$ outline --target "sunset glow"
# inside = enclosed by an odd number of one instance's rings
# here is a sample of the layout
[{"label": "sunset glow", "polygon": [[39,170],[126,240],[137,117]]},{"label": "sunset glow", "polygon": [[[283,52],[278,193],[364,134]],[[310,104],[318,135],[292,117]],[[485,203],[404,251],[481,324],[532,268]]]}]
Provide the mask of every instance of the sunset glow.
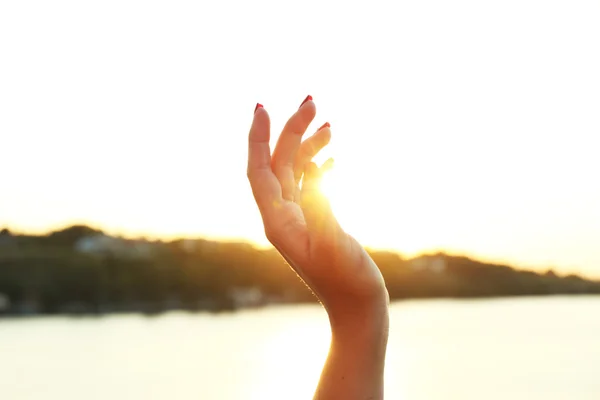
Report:
[{"label": "sunset glow", "polygon": [[[367,246],[397,250],[406,254],[440,250],[544,270],[548,268],[600,277],[600,160],[596,143],[600,126],[600,52],[600,4],[588,0],[569,5],[539,1],[490,3],[441,1],[352,5],[306,0],[301,7],[280,2],[204,2],[160,3],[109,1],[96,5],[64,0],[56,2],[36,2],[34,14],[29,3],[7,2],[0,5],[0,29],[2,62],[0,66],[0,173],[1,179],[0,226],[23,232],[44,232],[75,223],[91,224],[114,234],[160,238],[186,236],[249,241],[266,246],[264,230],[245,175],[248,131],[256,101],[262,103],[271,116],[273,146],[283,125],[307,94],[313,95],[318,114],[307,135],[327,121],[331,123],[332,141],[316,162],[334,157],[336,164],[322,184],[343,227]],[[328,21],[323,29],[306,29],[312,21]],[[270,11],[295,16],[291,19],[273,18]],[[480,19],[473,19],[463,10],[476,8]],[[73,8],[81,18],[68,18]]]}]

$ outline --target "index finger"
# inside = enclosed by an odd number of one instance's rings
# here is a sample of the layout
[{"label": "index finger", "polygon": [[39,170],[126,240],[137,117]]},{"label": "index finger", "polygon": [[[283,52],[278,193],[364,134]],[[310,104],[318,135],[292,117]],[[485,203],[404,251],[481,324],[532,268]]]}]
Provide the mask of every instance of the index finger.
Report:
[{"label": "index finger", "polygon": [[268,114],[262,105],[258,104],[254,116],[251,128],[249,134],[247,175],[251,185],[254,197],[263,215],[277,204],[280,204],[282,200],[281,187],[278,180],[271,169],[271,157],[269,141],[270,137],[270,120]]}]

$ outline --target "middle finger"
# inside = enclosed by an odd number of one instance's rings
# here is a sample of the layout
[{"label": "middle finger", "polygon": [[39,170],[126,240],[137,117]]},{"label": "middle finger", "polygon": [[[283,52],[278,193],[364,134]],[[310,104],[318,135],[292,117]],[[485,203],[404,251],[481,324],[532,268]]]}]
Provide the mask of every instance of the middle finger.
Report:
[{"label": "middle finger", "polygon": [[295,186],[296,186],[294,174],[294,161],[302,140],[302,136],[314,118],[316,113],[316,108],[311,96],[308,96],[294,115],[287,122],[278,140],[272,156],[272,168],[274,173],[280,182],[282,190],[282,195],[283,199],[292,201],[294,198]]}]

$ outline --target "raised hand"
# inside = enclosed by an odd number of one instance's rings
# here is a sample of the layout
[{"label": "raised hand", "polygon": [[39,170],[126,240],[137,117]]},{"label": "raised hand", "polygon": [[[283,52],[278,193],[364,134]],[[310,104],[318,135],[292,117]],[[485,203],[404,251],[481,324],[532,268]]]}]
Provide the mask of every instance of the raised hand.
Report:
[{"label": "raised hand", "polygon": [[331,162],[319,168],[310,160],[330,141],[330,125],[326,123],[302,143],[302,137],[317,112],[312,99],[309,95],[285,125],[272,155],[269,148],[270,124],[268,113],[259,103],[256,107],[249,137],[248,175],[254,196],[261,213],[267,237],[321,301],[328,313],[332,331],[331,347],[315,395],[314,400],[383,400],[383,381],[388,332],[388,309],[389,297],[380,271],[361,245],[341,228],[333,214],[328,201],[318,188],[323,172]]},{"label": "raised hand", "polygon": [[327,199],[318,188],[324,170],[330,166],[330,160],[320,169],[310,160],[329,142],[331,135],[330,125],[326,123],[304,142],[301,138],[316,115],[316,106],[309,95],[284,126],[272,155],[269,148],[270,130],[269,115],[262,105],[257,104],[249,137],[248,175],[254,196],[261,213],[267,237],[320,300],[327,310],[333,323],[347,324],[349,320],[356,321],[387,308],[388,294],[380,271],[361,245],[341,228],[333,214]]}]

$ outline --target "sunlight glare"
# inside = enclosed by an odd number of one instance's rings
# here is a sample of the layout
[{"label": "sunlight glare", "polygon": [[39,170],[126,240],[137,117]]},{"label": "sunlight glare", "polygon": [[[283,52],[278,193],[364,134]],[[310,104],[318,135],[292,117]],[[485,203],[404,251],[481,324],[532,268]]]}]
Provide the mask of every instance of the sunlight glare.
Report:
[{"label": "sunlight glare", "polygon": [[335,178],[335,174],[334,169],[324,172],[322,179],[320,183],[320,190],[330,201],[334,201],[337,197],[337,193],[339,193],[338,187],[336,185],[337,182]]}]

